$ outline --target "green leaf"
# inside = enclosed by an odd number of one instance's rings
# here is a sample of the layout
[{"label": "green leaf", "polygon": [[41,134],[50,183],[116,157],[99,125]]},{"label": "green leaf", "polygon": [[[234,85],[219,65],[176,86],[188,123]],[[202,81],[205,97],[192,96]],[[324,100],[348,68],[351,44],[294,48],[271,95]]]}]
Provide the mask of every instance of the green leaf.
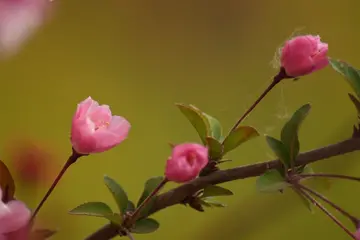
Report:
[{"label": "green leaf", "polygon": [[2,200],[3,202],[7,202],[14,199],[15,187],[15,183],[13,178],[8,168],[5,164],[5,163],[0,160],[0,187],[2,190]]},{"label": "green leaf", "polygon": [[256,186],[258,191],[263,192],[273,192],[282,190],[287,187],[290,186],[285,180],[278,170],[274,169],[271,169],[264,173],[263,175],[259,176],[256,182]]},{"label": "green leaf", "polygon": [[204,198],[214,196],[226,196],[233,195],[233,192],[225,188],[219,186],[211,185],[210,185],[205,188],[204,187],[203,194],[202,193],[201,198]]},{"label": "green leaf", "polygon": [[207,132],[207,136],[210,136],[219,141],[221,139],[222,135],[222,127],[220,122],[215,118],[203,112],[202,114],[205,116],[208,121],[209,125],[209,128]]},{"label": "green leaf", "polygon": [[208,207],[216,207],[221,208],[226,207],[226,204],[224,204],[215,200],[213,200],[213,199],[209,197],[210,198],[202,198],[202,200],[201,204]]},{"label": "green leaf", "polygon": [[30,240],[44,240],[49,238],[53,236],[57,231],[53,230],[45,229],[35,229],[37,230],[33,230],[30,235]]},{"label": "green leaf", "polygon": [[113,197],[116,202],[118,207],[121,214],[125,214],[128,204],[128,197],[126,193],[120,185],[113,179],[105,175],[104,178],[104,180],[105,184],[111,193],[112,193]]},{"label": "green leaf", "polygon": [[291,118],[284,126],[282,129],[281,134],[281,140],[282,142],[285,146],[286,147],[290,157],[290,162],[294,162],[296,158],[299,153],[300,147],[300,145],[298,137],[298,132],[301,124],[304,120],[308,114],[311,108],[310,104],[305,104],[296,111]]},{"label": "green leaf", "polygon": [[281,141],[274,138],[270,136],[266,136],[266,140],[269,146],[276,155],[286,168],[290,167],[290,157],[286,147]]},{"label": "green leaf", "polygon": [[309,211],[313,213],[312,203],[304,196],[297,191],[295,189],[294,191],[298,197],[299,197],[301,201]]},{"label": "green leaf", "polygon": [[255,128],[248,126],[239,126],[226,137],[222,143],[224,147],[223,151],[223,155],[224,154],[236,148],[242,144],[243,143],[253,138],[254,137],[259,136],[259,134]]},{"label": "green leaf", "polygon": [[[145,182],[145,184],[143,192],[137,204],[138,207],[154,190],[155,190],[163,180],[165,178],[161,176],[156,176],[158,177],[152,177]],[[151,198],[149,202],[141,211],[140,216],[142,216],[146,215],[153,205],[156,200],[157,196],[155,196]]]},{"label": "green leaf", "polygon": [[70,214],[75,215],[93,216],[98,217],[102,217],[107,219],[113,222],[113,223],[120,224],[121,222],[121,217],[117,215],[114,214],[111,209],[108,205],[102,202],[86,202],[69,211]]},{"label": "green leaf", "polygon": [[360,97],[360,71],[349,64],[341,60],[329,59],[329,62],[332,68],[339,73],[345,78],[352,88],[356,94],[359,99]]},{"label": "green leaf", "polygon": [[207,119],[204,115],[202,111],[201,111],[197,108],[195,106],[189,105],[188,106],[183,104],[175,104],[190,122],[194,128],[195,128],[203,143],[204,144],[206,144],[206,138],[208,135],[208,130],[210,127],[210,125]]},{"label": "green leaf", "polygon": [[355,106],[357,110],[358,116],[360,116],[360,101],[353,95],[349,93],[350,100],[352,101]]},{"label": "green leaf", "polygon": [[144,189],[142,194],[137,204],[138,207],[153,191],[154,191],[164,179],[164,177],[162,176],[155,176],[157,177],[152,177],[148,179],[145,183]]},{"label": "green leaf", "polygon": [[135,204],[131,201],[128,202],[127,211],[133,212],[135,209]]},{"label": "green leaf", "polygon": [[220,142],[212,137],[208,137],[206,138],[208,149],[209,147],[209,155],[211,159],[217,161],[215,160],[220,160],[222,158],[223,146]]},{"label": "green leaf", "polygon": [[151,233],[155,231],[159,228],[160,224],[155,220],[150,218],[145,218],[147,219],[143,219],[136,221],[136,222],[133,229],[131,229],[131,232],[141,234]]}]

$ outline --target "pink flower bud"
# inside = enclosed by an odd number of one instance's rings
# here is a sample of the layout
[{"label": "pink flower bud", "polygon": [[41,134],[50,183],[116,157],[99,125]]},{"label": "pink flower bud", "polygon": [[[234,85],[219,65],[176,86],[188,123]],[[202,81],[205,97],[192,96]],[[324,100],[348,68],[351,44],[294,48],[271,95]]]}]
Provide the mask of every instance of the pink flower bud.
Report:
[{"label": "pink flower bud", "polygon": [[281,58],[281,66],[285,69],[286,73],[289,77],[297,77],[309,74],[313,72],[322,69],[328,65],[327,51],[328,53],[328,44],[320,42],[320,36],[305,35],[296,37],[286,42],[285,45],[282,49]]},{"label": "pink flower bud", "polygon": [[80,154],[86,154],[103,152],[116,146],[126,139],[131,126],[129,122],[125,118],[118,116],[112,116],[109,106],[105,105],[99,106],[98,102],[94,101],[90,96],[78,105],[77,110],[72,120],[71,139],[72,144],[75,151]]},{"label": "pink flower bud", "polygon": [[16,53],[23,44],[30,36],[34,34],[36,30],[40,27],[47,18],[49,14],[50,6],[50,0],[1,0],[0,3],[0,56],[9,55]]},{"label": "pink flower bud", "polygon": [[207,165],[208,161],[208,149],[204,146],[199,144],[189,143],[177,145],[173,148],[172,154],[167,161],[165,171],[165,175],[168,180],[180,183],[189,181],[197,177],[202,169]]},{"label": "pink flower bud", "polygon": [[[21,202],[16,200],[12,200],[7,203],[0,201],[0,235],[5,234],[16,231],[25,226],[26,226],[30,218],[31,214],[30,210],[26,207],[24,203]],[[2,192],[0,188],[0,200],[2,196]]]}]

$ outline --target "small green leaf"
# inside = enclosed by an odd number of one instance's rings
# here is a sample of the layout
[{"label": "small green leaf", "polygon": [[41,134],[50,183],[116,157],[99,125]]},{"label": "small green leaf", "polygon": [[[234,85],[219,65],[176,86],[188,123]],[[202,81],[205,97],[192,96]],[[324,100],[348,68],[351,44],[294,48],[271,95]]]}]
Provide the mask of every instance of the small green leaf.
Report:
[{"label": "small green leaf", "polygon": [[274,138],[270,136],[266,136],[266,140],[269,146],[276,155],[286,168],[290,167],[290,157],[286,147],[285,146],[281,141]]},{"label": "small green leaf", "polygon": [[279,173],[279,171],[275,169],[271,169],[264,173],[263,175],[259,176],[256,182],[256,186],[258,191],[263,192],[273,192],[282,190],[287,187],[290,186],[285,180],[283,176]]},{"label": "small green leaf", "polygon": [[300,199],[307,209],[312,213],[313,213],[312,203],[304,196],[297,191],[295,189],[294,191],[296,194]]},{"label": "small green leaf", "polygon": [[223,146],[220,142],[212,137],[208,137],[206,138],[208,149],[209,147],[209,154],[211,159],[216,161],[221,159],[222,158]]},{"label": "small green leaf", "polygon": [[216,207],[221,208],[226,207],[226,204],[224,204],[215,200],[211,199],[213,198],[207,197],[209,198],[202,198],[202,200],[201,204],[208,207]]},{"label": "small green leaf", "polygon": [[147,219],[143,219],[136,221],[136,222],[133,229],[131,229],[131,232],[141,234],[151,233],[155,231],[159,228],[160,224],[155,220],[150,218],[145,218]]},{"label": "small green leaf", "polygon": [[357,110],[358,116],[360,116],[360,101],[353,95],[349,93],[350,100],[352,101],[355,106],[355,107]]},{"label": "small green leaf", "polygon": [[206,118],[207,119],[209,124],[209,128],[207,132],[207,136],[210,136],[219,141],[221,139],[222,135],[222,127],[220,122],[215,118],[203,112],[203,114]]},{"label": "small green leaf", "polygon": [[205,143],[206,145],[206,138],[208,135],[208,130],[210,127],[209,123],[207,119],[204,115],[202,111],[201,111],[197,108],[191,105],[177,104],[176,105],[185,116],[190,122],[196,130],[198,133],[204,145]]},{"label": "small green leaf", "polygon": [[75,215],[93,216],[98,217],[102,217],[107,219],[111,221],[116,224],[121,224],[121,218],[120,216],[113,213],[110,207],[106,204],[102,202],[86,202],[69,211],[70,214]]},{"label": "small green leaf", "polygon": [[224,147],[223,151],[223,155],[224,154],[238,147],[238,146],[254,137],[259,136],[259,134],[255,128],[248,126],[239,126],[226,137],[222,143]]},{"label": "small green leaf", "polygon": [[30,240],[44,240],[49,238],[53,236],[57,231],[53,230],[45,229],[35,229],[37,230],[33,230],[30,235]]},{"label": "small green leaf", "polygon": [[291,118],[284,126],[282,129],[281,134],[281,140],[287,149],[288,153],[289,153],[290,159],[291,162],[295,161],[300,149],[300,145],[298,137],[298,132],[301,124],[304,120],[308,114],[311,108],[310,104],[305,104],[296,111]]},{"label": "small green leaf", "polygon": [[135,206],[133,202],[131,201],[128,202],[127,211],[133,212],[135,210]]},{"label": "small green leaf", "polygon": [[[162,176],[158,176],[156,177],[152,177],[145,182],[145,184],[143,192],[137,204],[138,207],[154,190],[155,190],[163,180],[164,179]],[[144,207],[140,214],[140,216],[142,216],[146,215],[153,205],[156,200],[157,196],[153,196],[147,205]]]},{"label": "small green leaf", "polygon": [[345,77],[345,78],[352,88],[356,94],[359,99],[360,97],[360,71],[349,64],[341,60],[329,59],[329,62],[332,68],[339,73]]},{"label": "small green leaf", "polygon": [[111,193],[112,193],[113,197],[116,202],[118,207],[121,214],[125,214],[128,204],[128,197],[126,193],[120,185],[113,179],[105,175],[104,178],[104,180],[105,184]]},{"label": "small green leaf", "polygon": [[0,187],[2,190],[2,200],[3,202],[7,202],[14,199],[15,187],[15,183],[13,178],[8,168],[5,163],[0,160]]},{"label": "small green leaf", "polygon": [[202,198],[210,197],[215,196],[226,196],[233,195],[233,192],[225,188],[219,186],[211,185],[210,185],[205,188],[204,189],[202,194],[201,197]]},{"label": "small green leaf", "polygon": [[142,194],[137,204],[138,207],[148,196],[149,195],[157,188],[162,181],[163,181],[164,177],[160,176],[155,176],[157,177],[152,177],[148,179],[145,183],[144,189]]}]

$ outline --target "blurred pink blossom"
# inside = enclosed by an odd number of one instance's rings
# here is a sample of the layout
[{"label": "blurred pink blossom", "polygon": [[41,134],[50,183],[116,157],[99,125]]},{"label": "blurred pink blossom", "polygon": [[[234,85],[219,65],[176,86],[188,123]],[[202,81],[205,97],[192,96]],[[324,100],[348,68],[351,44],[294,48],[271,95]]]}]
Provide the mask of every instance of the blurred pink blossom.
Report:
[{"label": "blurred pink blossom", "polygon": [[207,165],[208,161],[208,149],[204,146],[199,144],[191,143],[183,143],[185,144],[176,145],[173,149],[172,154],[168,160],[166,164],[165,175],[168,180],[180,183],[189,181],[197,177],[202,169]]},{"label": "blurred pink blossom", "polygon": [[355,235],[356,239],[359,240],[360,240],[360,228],[358,229],[357,230],[354,235]]},{"label": "blurred pink blossom", "polygon": [[110,149],[116,146],[125,140],[131,127],[130,123],[125,118],[118,116],[113,116],[108,105],[103,105],[99,106],[98,102],[94,101],[90,96],[78,105],[77,109],[72,121],[71,136],[71,141],[75,151],[81,154],[99,153]]},{"label": "blurred pink blossom", "polygon": [[[0,238],[1,240],[10,239],[17,239],[15,238],[6,237],[8,236],[6,235],[12,232],[15,232],[26,226],[30,218],[31,214],[30,210],[27,208],[25,204],[20,201],[14,200],[5,203],[1,201],[0,202]],[[0,188],[0,200],[2,196],[2,192]]]},{"label": "blurred pink blossom", "polygon": [[286,73],[289,77],[297,77],[309,74],[313,72],[322,69],[328,65],[327,51],[328,53],[328,44],[320,41],[320,36],[305,35],[296,37],[287,41],[282,49],[281,58],[281,66],[285,69]]},{"label": "blurred pink blossom", "polygon": [[18,51],[25,42],[27,40],[35,33],[38,28],[42,25],[49,15],[50,11],[50,0],[0,0],[0,57],[2,57],[14,54]]}]

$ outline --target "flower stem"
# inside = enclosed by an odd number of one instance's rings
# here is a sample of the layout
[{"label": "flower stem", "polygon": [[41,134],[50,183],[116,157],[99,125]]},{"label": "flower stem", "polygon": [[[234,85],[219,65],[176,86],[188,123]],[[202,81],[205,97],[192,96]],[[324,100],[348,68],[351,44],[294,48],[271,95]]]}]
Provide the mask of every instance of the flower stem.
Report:
[{"label": "flower stem", "polygon": [[231,129],[229,134],[235,130],[240,124],[254,109],[258,104],[274,87],[282,80],[288,77],[286,74],[285,69],[283,68],[281,68],[279,73],[275,76],[274,76],[273,80],[270,84],[265,90],[258,98],[248,109],[240,118]]},{"label": "flower stem", "polygon": [[131,227],[135,221],[136,221],[139,216],[141,212],[144,208],[150,201],[164,186],[168,181],[167,177],[166,179],[165,177],[160,183],[147,197],[135,210],[124,224],[127,227]]},{"label": "flower stem", "polygon": [[80,154],[73,150],[72,155],[70,156],[61,170],[44,196],[34,211],[31,217],[30,222],[30,223],[33,222],[33,221],[41,208],[50,195],[57,185],[63,176],[64,174],[71,165],[77,161],[77,159],[85,155]]},{"label": "flower stem", "polygon": [[322,200],[338,211],[342,214],[348,218],[357,226],[359,222],[359,220],[355,217],[330,200],[321,194],[301,184],[298,184],[299,187],[306,191]]},{"label": "flower stem", "polygon": [[298,184],[294,184],[294,189],[304,196],[311,202],[316,206],[322,211],[331,219],[348,234],[352,239],[357,240],[355,235],[348,229],[333,215],[323,206],[315,199],[309,194]]},{"label": "flower stem", "polygon": [[329,174],[319,173],[316,173],[312,174],[300,174],[301,177],[304,178],[318,177],[333,178],[343,179],[356,181],[360,181],[360,179],[359,177],[355,177],[343,175],[335,174]]}]

